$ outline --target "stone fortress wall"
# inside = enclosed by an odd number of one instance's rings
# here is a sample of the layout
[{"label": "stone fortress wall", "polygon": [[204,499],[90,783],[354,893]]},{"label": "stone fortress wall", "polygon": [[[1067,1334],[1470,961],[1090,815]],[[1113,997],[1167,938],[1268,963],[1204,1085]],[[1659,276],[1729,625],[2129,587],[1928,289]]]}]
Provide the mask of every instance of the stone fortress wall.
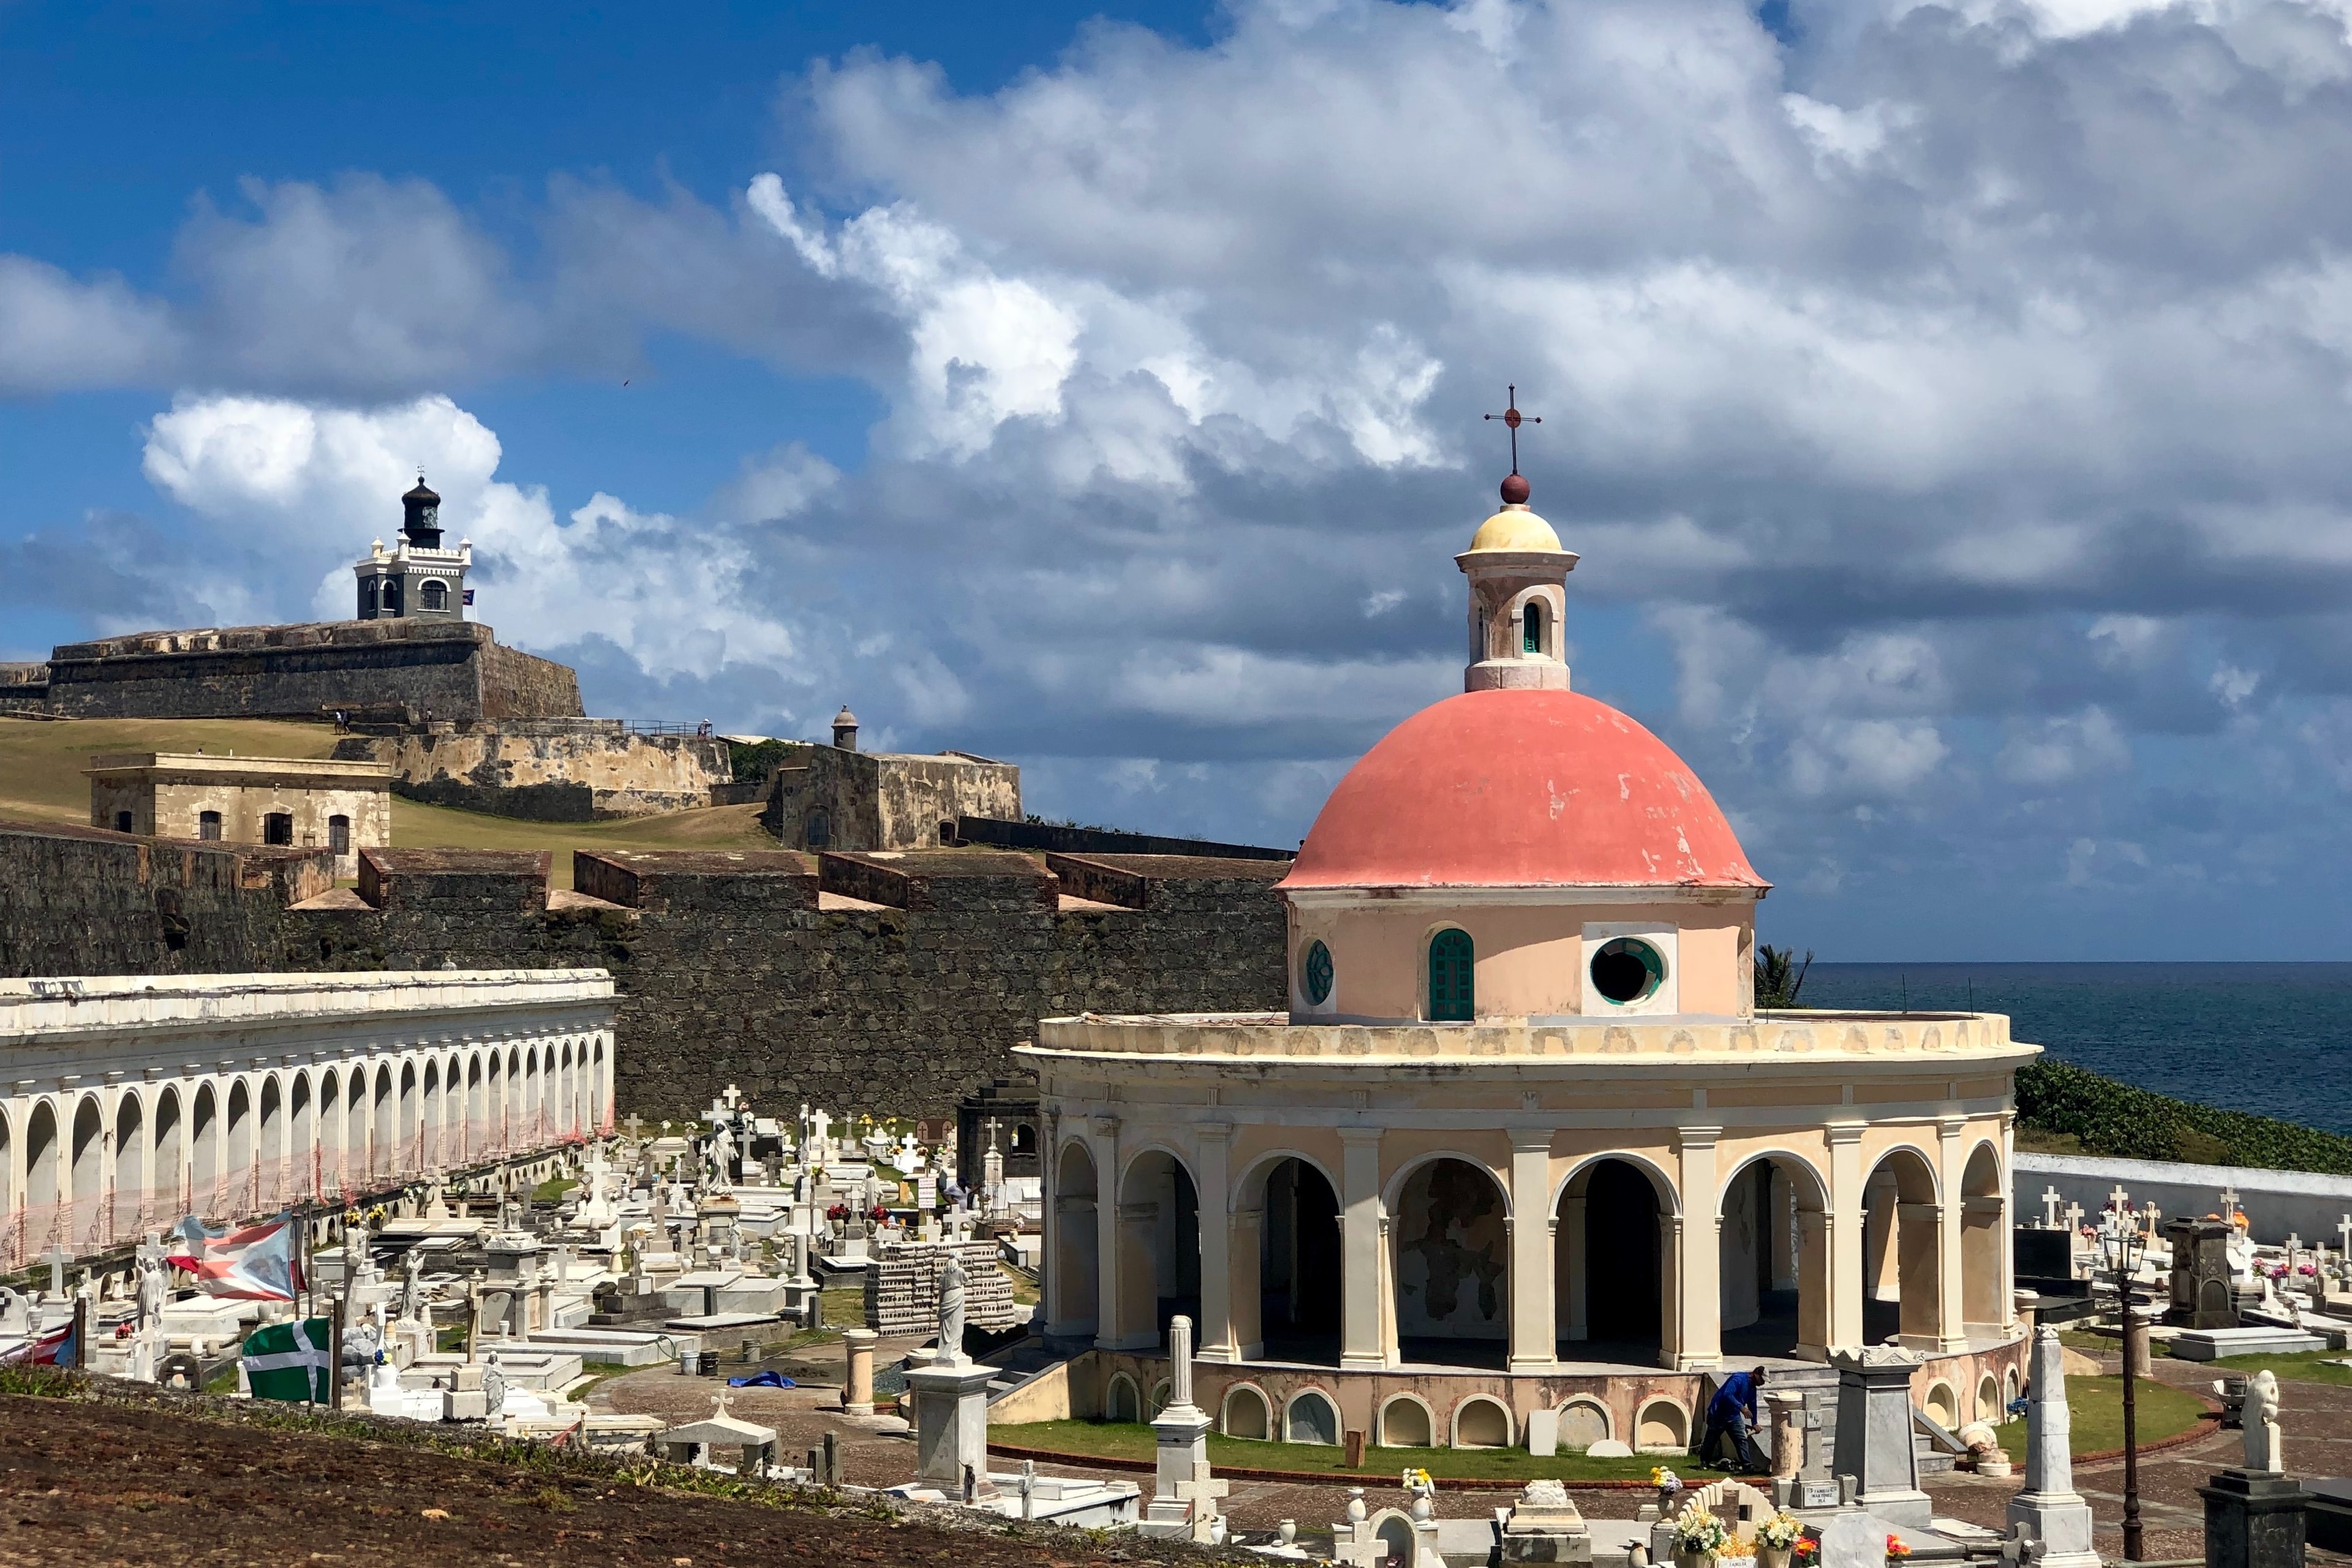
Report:
[{"label": "stone fortress wall", "polygon": [[585,821],[710,805],[713,787],[729,784],[733,777],[728,744],[711,736],[635,733],[618,719],[543,718],[442,721],[383,727],[379,732],[349,736],[337,743],[337,759],[373,761],[394,769],[394,793],[429,804],[541,821]]},{"label": "stone fortress wall", "polygon": [[576,675],[569,667],[499,646],[491,627],[478,623],[375,620],[140,633],[57,647],[46,665],[11,665],[0,670],[0,708],[68,718],[319,718],[336,711],[399,717],[403,721],[575,718],[583,712]]},{"label": "stone fortress wall", "polygon": [[1036,1019],[1087,1012],[1264,1010],[1286,997],[1284,914],[1272,889],[1287,862],[957,850],[900,853],[577,853],[574,892],[549,893],[547,854],[377,849],[362,857],[360,889],[335,889],[325,852],[142,839],[94,829],[0,824],[0,976],[376,970],[607,968],[623,996],[614,1086],[616,1109],[652,1116],[688,1114],[733,1082],[767,1107],[810,1101],[878,1113],[947,1115],[962,1097],[1017,1069],[1011,1047],[1035,1036]]}]

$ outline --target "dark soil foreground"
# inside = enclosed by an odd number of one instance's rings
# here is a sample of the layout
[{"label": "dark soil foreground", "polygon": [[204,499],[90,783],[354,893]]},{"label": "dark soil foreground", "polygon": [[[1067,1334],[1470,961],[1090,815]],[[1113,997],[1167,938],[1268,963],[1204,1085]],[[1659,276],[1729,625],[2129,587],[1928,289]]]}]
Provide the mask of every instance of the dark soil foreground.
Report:
[{"label": "dark soil foreground", "polygon": [[334,1418],[331,1433],[293,1408],[147,1394],[103,1384],[66,1397],[0,1396],[0,1563],[98,1568],[112,1564],[460,1564],[751,1568],[760,1564],[1077,1568],[1097,1564],[1201,1563],[1232,1559],[1180,1546],[1031,1527],[941,1529],[827,1494],[740,1488],[748,1496],[706,1495],[665,1483],[700,1480],[677,1470],[534,1451],[469,1453],[403,1425]]}]

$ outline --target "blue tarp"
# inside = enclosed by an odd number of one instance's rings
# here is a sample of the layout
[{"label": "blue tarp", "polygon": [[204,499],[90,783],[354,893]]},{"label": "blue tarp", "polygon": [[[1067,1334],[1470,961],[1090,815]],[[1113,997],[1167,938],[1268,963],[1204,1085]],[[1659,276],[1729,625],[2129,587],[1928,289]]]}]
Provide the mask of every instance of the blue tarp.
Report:
[{"label": "blue tarp", "polygon": [[793,1388],[797,1386],[794,1381],[772,1370],[763,1370],[747,1377],[732,1377],[728,1380],[730,1387]]}]

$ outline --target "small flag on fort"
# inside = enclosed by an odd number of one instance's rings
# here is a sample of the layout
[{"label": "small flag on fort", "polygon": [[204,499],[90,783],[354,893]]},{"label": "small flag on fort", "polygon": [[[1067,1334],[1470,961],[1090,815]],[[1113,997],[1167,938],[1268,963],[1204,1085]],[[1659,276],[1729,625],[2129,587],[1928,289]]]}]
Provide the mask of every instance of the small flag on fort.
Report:
[{"label": "small flag on fort", "polygon": [[305,1282],[296,1243],[297,1228],[289,1214],[282,1213],[276,1219],[232,1229],[207,1227],[193,1217],[184,1219],[176,1228],[183,1246],[166,1259],[171,1266],[195,1276],[195,1287],[209,1296],[238,1300],[292,1301]]},{"label": "small flag on fort", "polygon": [[243,1345],[243,1361],[250,1393],[254,1398],[325,1404],[330,1400],[331,1321],[326,1318],[310,1318],[266,1326],[248,1337]]}]

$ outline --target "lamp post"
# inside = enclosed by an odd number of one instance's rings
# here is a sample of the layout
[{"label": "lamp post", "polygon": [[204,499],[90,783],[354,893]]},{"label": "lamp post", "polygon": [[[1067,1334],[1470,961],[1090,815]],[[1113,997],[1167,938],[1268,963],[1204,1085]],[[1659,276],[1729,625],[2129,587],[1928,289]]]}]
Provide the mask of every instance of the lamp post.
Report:
[{"label": "lamp post", "polygon": [[2116,1213],[2099,1239],[2101,1259],[2114,1276],[2118,1297],[2123,1349],[2122,1383],[2123,1444],[2125,1462],[2122,1523],[2123,1558],[2126,1563],[2143,1561],[2143,1531],[2137,1479],[2133,1280],[2146,1250],[2146,1242],[2128,1213]]}]

